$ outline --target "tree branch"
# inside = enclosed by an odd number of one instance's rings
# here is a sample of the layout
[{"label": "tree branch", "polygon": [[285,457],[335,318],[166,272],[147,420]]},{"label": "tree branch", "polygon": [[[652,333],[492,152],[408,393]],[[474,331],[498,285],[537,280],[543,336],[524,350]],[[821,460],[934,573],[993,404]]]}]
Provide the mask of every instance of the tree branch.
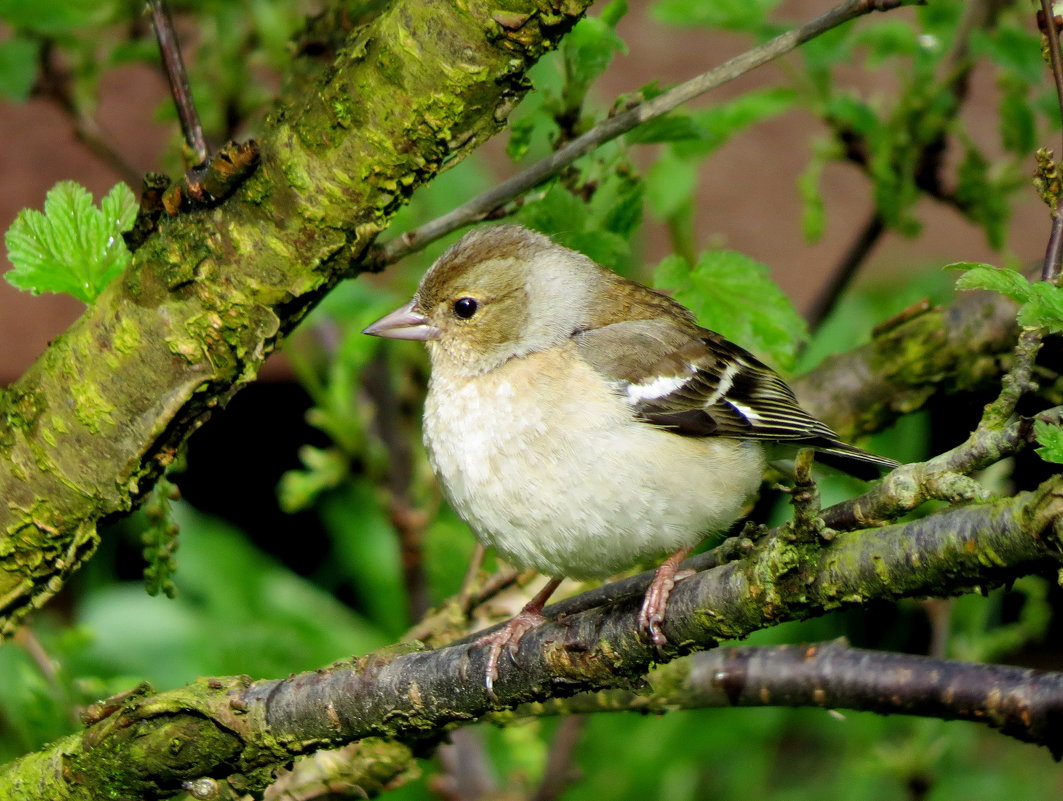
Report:
[{"label": "tree branch", "polygon": [[523,73],[573,25],[589,0],[513,0],[499,22],[496,4],[480,0],[460,4],[397,0],[351,36],[316,89],[285,96],[262,131],[262,166],[221,208],[164,219],[160,230],[137,250],[132,264],[0,399],[0,551],[6,563],[0,574],[0,636],[9,635],[25,616],[52,596],[96,548],[98,521],[128,512],[145,494],[187,436],[255,374],[268,353],[357,261],[413,190],[495,133],[528,87]]},{"label": "tree branch", "polygon": [[372,248],[367,259],[374,269],[379,270],[460,228],[483,219],[505,204],[523,195],[601,145],[714,89],[790,52],[802,44],[855,18],[877,11],[888,11],[921,0],[847,0],[808,23],[785,33],[675,87],[651,100],[643,102],[603,121],[540,161],[449,212],[384,244]]},{"label": "tree branch", "polygon": [[522,706],[517,712],[534,716],[615,711],[661,713],[677,709],[777,706],[812,707],[931,717],[946,720],[963,720],[985,724],[1019,740],[1047,747],[1058,760],[1063,754],[1063,673],[851,648],[841,641],[820,644],[722,648],[671,663],[647,677],[651,690],[641,693],[613,690]]},{"label": "tree branch", "polygon": [[541,625],[526,634],[514,663],[503,660],[493,696],[484,686],[485,648],[459,643],[433,651],[384,652],[281,680],[250,682],[246,677],[202,680],[195,685],[159,695],[136,693],[103,704],[90,716],[90,728],[9,765],[0,775],[0,796],[15,801],[32,798],[23,789],[49,787],[49,798],[61,801],[99,797],[169,798],[189,778],[239,774],[238,789],[266,786],[276,768],[296,756],[370,736],[411,743],[437,737],[444,726],[475,721],[495,709],[588,691],[636,685],[653,665],[786,620],[802,619],[881,598],[955,594],[961,586],[991,586],[1030,572],[1055,570],[1063,543],[1063,478],[1056,477],[1035,491],[992,503],[953,509],[905,524],[844,534],[825,546],[797,540],[783,526],[761,539],[746,557],[688,577],[675,587],[664,628],[669,643],[662,652],[639,637],[637,622],[641,594]]}]

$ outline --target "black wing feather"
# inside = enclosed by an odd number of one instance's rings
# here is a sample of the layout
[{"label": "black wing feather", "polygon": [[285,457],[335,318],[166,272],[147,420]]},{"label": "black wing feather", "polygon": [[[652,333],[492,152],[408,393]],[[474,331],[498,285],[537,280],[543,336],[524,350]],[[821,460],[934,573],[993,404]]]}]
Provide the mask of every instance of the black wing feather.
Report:
[{"label": "black wing feather", "polygon": [[575,339],[581,355],[631,404],[634,416],[645,422],[668,429],[678,435],[698,437],[713,436],[782,442],[811,447],[838,458],[841,468],[868,475],[867,465],[873,465],[876,470],[897,467],[897,462],[860,450],[841,441],[833,430],[801,408],[793,392],[780,376],[747,351],[712,331],[658,319],[623,322],[576,333]]}]

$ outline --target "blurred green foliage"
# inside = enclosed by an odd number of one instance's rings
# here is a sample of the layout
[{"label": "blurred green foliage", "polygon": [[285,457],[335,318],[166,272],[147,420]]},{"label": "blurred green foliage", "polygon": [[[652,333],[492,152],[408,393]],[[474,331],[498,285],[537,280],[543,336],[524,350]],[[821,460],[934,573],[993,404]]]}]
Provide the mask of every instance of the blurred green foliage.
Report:
[{"label": "blurred green foliage", "polygon": [[[11,759],[77,727],[77,710],[146,678],[162,689],[181,685],[200,675],[283,676],[392,643],[415,621],[403,548],[418,554],[428,604],[438,604],[458,591],[473,549],[472,535],[441,499],[420,445],[420,408],[429,368],[417,343],[386,343],[361,335],[361,328],[406,300],[429,263],[457,238],[457,233],[388,271],[341,285],[312,313],[285,348],[307,399],[306,419],[319,438],[303,444],[277,486],[277,512],[263,530],[244,530],[182,502],[171,509],[180,532],[176,574],[168,574],[171,545],[143,512],[109,529],[101,551],[81,576],[13,642],[0,646],[0,759]],[[768,276],[773,266],[696,242],[692,222],[699,167],[726,142],[762,122],[799,111],[821,120],[829,132],[810,146],[808,167],[794,190],[804,202],[803,228],[809,241],[821,236],[831,209],[819,186],[827,164],[862,160],[869,197],[892,232],[919,235],[925,149],[946,140],[958,150],[955,206],[1009,262],[1005,226],[1032,149],[1059,125],[1026,6],[1005,10],[990,28],[970,32],[969,51],[992,69],[999,95],[998,130],[992,148],[969,137],[950,83],[965,2],[937,0],[904,16],[877,15],[826,35],[804,46],[780,83],[698,111],[678,110],[599,149],[505,210],[516,218],[628,275],[656,282],[699,312],[701,318],[786,371],[807,369],[824,356],[867,340],[871,327],[919,300],[948,301],[952,279],[933,263],[887,285],[864,281],[807,340],[806,325]],[[589,720],[573,756],[580,777],[564,798],[697,800],[930,799],[937,801],[1057,799],[1063,781],[1045,753],[969,724],[784,709],[673,712],[664,716],[600,715]],[[947,601],[935,610],[911,600],[758,631],[751,642],[769,644],[849,637],[857,645],[926,653],[938,641],[949,656],[974,660],[1049,659],[1058,668],[1059,649],[1038,656],[1037,647],[1053,631],[1057,587],[1032,576],[1005,590]],[[286,45],[308,8],[275,0],[201,0],[174,5],[197,31],[191,83],[209,133],[218,139],[261,118],[274,71],[291,58]],[[138,3],[0,1],[0,15],[11,34],[0,46],[0,94],[19,100],[29,96],[41,47],[58,47],[72,72],[78,108],[91,110],[99,76],[119,63],[157,58],[143,23],[130,34]],[[611,107],[593,85],[619,52],[639,46],[620,37],[628,4],[615,0],[578,25],[564,45],[531,70],[535,90],[513,116],[506,151],[518,166],[529,163],[594,125]],[[776,1],[658,0],[651,13],[663,25],[707,26],[755,43],[783,28]],[[557,721],[543,720],[501,729],[479,727],[499,785],[530,796],[541,779]],[[513,166],[475,157],[442,174],[399,214],[391,230],[408,230],[483,190]],[[1059,289],[1031,284],[1017,272],[970,264],[962,285],[1003,291],[1025,303],[1030,323],[1060,327]],[[905,460],[923,459],[949,410],[923,410],[876,437],[869,447]],[[157,586],[173,581],[175,598],[148,597],[125,563],[154,525],[148,546],[167,555]],[[646,212],[667,223],[674,253],[651,274],[645,270],[640,229]],[[898,81],[892,95],[866,94],[838,73],[889,67]],[[321,534],[324,556],[300,572],[285,565],[306,555],[308,519]],[[832,475],[821,484],[824,504],[850,496],[863,485]],[[1044,458],[1063,461],[1059,426],[1038,426]],[[399,799],[434,799],[429,778],[394,790]],[[990,479],[1005,487],[1020,480],[1007,474]],[[178,486],[200,469],[192,458]],[[664,90],[650,84],[638,96],[650,97]]]}]

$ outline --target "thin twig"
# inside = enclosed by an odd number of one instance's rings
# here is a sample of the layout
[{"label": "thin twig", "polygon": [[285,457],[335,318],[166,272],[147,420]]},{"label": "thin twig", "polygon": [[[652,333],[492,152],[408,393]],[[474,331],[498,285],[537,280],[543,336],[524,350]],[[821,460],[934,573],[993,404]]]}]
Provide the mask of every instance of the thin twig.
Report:
[{"label": "thin twig", "polygon": [[555,801],[573,781],[575,772],[573,765],[573,756],[586,724],[586,717],[576,715],[565,718],[558,727],[548,753],[543,778],[531,801]]},{"label": "thin twig", "polygon": [[837,301],[881,237],[885,230],[885,224],[882,217],[877,211],[873,211],[867,221],[852,242],[831,276],[827,284],[820,290],[806,316],[810,329],[814,331],[833,310]]},{"label": "thin twig", "polygon": [[585,133],[525,170],[444,215],[371,250],[359,269],[379,270],[461,227],[483,219],[492,212],[547,180],[584,155],[641,124],[661,116],[696,97],[739,77],[791,51],[800,45],[857,17],[876,11],[887,11],[919,0],[848,0],[808,23],[785,33],[669,90],[656,98],[643,102],[601,122]]},{"label": "thin twig", "polygon": [[[967,474],[980,470],[1014,453],[1027,443],[1032,427],[1030,420],[1016,420],[1001,428],[981,423],[964,443],[925,462],[905,465],[895,470],[862,496],[839,503],[823,511],[822,520],[831,528],[846,530],[864,526],[877,525],[911,511],[928,499],[936,497],[954,502],[968,500],[986,500],[989,494],[971,480],[964,480]],[[1055,407],[1037,415],[1040,419],[1057,422],[1063,418],[1063,407]]]},{"label": "thin twig", "polygon": [[[1051,70],[1056,90],[1060,113],[1060,119],[1063,120],[1063,55],[1060,51],[1060,43],[1059,28],[1056,23],[1053,5],[1049,0],[1040,0],[1044,24],[1042,31],[1049,50]],[[1058,278],[1063,260],[1063,209],[1063,195],[1057,201],[1053,216],[1053,222],[1042,270],[1042,280],[1054,283]]]},{"label": "thin twig", "polygon": [[186,142],[194,156],[196,166],[205,163],[208,157],[208,150],[201,122],[190,89],[187,72],[184,65],[176,32],[165,0],[149,0],[153,26],[156,34],[165,73],[168,79],[175,105]]},{"label": "thin twig", "polygon": [[388,455],[386,486],[389,518],[397,536],[400,548],[403,579],[410,621],[418,621],[425,615],[430,606],[427,577],[424,566],[423,541],[430,515],[417,505],[412,493],[413,479],[413,460],[408,433],[403,430],[399,400],[396,395],[385,349],[380,349],[365,371],[363,385],[375,408],[373,429]]},{"label": "thin twig", "polygon": [[35,94],[53,102],[73,125],[75,135],[92,153],[120,176],[131,187],[139,186],[142,180],[142,173],[126,160],[120,152],[108,142],[96,120],[78,105],[71,90],[71,78],[69,73],[58,66],[54,61],[55,43],[47,39],[43,44],[39,59],[39,78],[35,87]]},{"label": "thin twig", "polygon": [[490,759],[480,729],[464,728],[453,731],[450,735],[450,742],[439,745],[438,758],[443,772],[430,780],[430,789],[446,801],[478,801],[493,796],[499,789],[491,768]]}]

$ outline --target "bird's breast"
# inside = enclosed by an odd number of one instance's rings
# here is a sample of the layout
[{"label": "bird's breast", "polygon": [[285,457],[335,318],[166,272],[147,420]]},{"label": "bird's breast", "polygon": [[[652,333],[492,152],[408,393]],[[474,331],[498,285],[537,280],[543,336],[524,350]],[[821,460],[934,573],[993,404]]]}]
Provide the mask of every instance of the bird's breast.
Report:
[{"label": "bird's breast", "polygon": [[424,438],[430,461],[449,501],[485,544],[496,547],[507,560],[552,575],[583,577],[608,575],[686,545],[729,526],[759,482],[763,466],[758,446],[731,440],[685,438],[635,420],[629,407],[587,364],[555,350],[513,359],[494,371],[471,379],[451,380],[444,371],[434,370],[425,409]]}]

